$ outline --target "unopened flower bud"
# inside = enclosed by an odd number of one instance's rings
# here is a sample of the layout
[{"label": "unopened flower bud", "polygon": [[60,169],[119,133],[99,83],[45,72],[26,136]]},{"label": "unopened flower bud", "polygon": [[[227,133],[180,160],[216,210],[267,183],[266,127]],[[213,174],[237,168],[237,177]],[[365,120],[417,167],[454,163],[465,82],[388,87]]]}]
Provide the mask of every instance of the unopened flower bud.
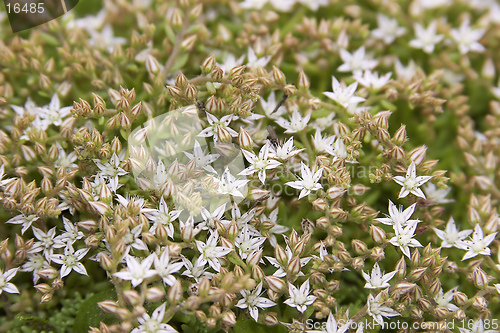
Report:
[{"label": "unopened flower bud", "polygon": [[377,226],[371,225],[370,228],[369,232],[371,237],[374,242],[378,244],[384,242],[386,239],[386,235],[385,231],[381,228]]},{"label": "unopened flower bud", "polygon": [[182,286],[181,284],[177,279],[173,285],[172,285],[168,291],[167,296],[170,303],[175,304],[176,304],[181,301],[183,293]]}]

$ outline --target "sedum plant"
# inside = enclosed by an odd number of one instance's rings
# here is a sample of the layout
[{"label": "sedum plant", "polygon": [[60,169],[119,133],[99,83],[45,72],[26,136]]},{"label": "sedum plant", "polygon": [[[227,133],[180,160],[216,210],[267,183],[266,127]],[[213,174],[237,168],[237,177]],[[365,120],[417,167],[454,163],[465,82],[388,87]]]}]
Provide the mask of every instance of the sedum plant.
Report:
[{"label": "sedum plant", "polygon": [[320,332],[436,331],[451,332],[500,332],[500,254],[497,234],[499,222],[500,90],[497,83],[500,5],[492,0],[386,1],[284,0],[170,1],[108,0],[81,3],[74,11],[47,24],[16,34],[10,33],[4,15],[0,12],[0,236],[0,332]]}]

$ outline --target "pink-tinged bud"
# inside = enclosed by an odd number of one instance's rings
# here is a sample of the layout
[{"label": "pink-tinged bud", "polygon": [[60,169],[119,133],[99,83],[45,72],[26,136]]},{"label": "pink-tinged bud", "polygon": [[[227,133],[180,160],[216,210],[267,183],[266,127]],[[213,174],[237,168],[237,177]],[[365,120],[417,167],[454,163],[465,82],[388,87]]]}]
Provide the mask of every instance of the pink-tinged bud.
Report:
[{"label": "pink-tinged bud", "polygon": [[270,196],[270,191],[268,190],[263,189],[259,188],[253,188],[249,191],[248,196],[248,198],[251,200],[258,200],[256,201],[262,200]]},{"label": "pink-tinged bud", "polygon": [[214,318],[219,318],[221,314],[221,310],[220,307],[214,304],[210,306],[209,311],[209,315]]},{"label": "pink-tinged bud", "polygon": [[230,311],[227,311],[223,312],[222,317],[222,323],[226,325],[231,327],[235,325],[236,323],[236,317],[234,313],[235,312],[228,310]]},{"label": "pink-tinged bud", "polygon": [[347,220],[349,216],[349,214],[340,208],[336,207],[332,207],[329,213],[331,218],[335,221],[337,221],[342,222]]},{"label": "pink-tinged bud", "polygon": [[383,260],[385,257],[384,251],[382,248],[378,247],[374,247],[371,252],[370,257],[374,260],[378,262],[379,261]]},{"label": "pink-tinged bud", "polygon": [[277,68],[278,67],[273,66],[272,75],[274,82],[280,85],[286,85],[286,78],[283,72]]},{"label": "pink-tinged bud", "polygon": [[209,73],[212,71],[216,64],[216,59],[214,54],[211,54],[211,55],[204,59],[204,60],[202,63],[201,68],[204,73]]},{"label": "pink-tinged bud", "polygon": [[428,312],[432,309],[432,305],[430,301],[424,298],[420,298],[416,300],[419,306],[424,312]]},{"label": "pink-tinged bud", "polygon": [[314,296],[315,296],[319,299],[325,299],[329,296],[326,290],[322,289],[315,289],[313,292]]},{"label": "pink-tinged bud", "polygon": [[477,296],[473,298],[472,306],[476,309],[482,311],[486,310],[488,304],[485,298],[481,296]]},{"label": "pink-tinged bud", "polygon": [[444,307],[441,307],[439,306],[435,308],[434,311],[438,319],[443,319],[449,316],[449,312],[448,308]]},{"label": "pink-tinged bud", "polygon": [[185,95],[187,99],[191,100],[195,100],[197,96],[198,90],[194,85],[190,84],[188,84],[185,90]]},{"label": "pink-tinged bud", "polygon": [[110,211],[110,207],[106,203],[98,201],[91,201],[93,202],[89,202],[89,204],[96,214],[101,215],[107,215]]},{"label": "pink-tinged bud", "polygon": [[419,249],[415,249],[411,254],[411,258],[410,256],[412,266],[418,266],[420,263],[420,254],[418,250]]},{"label": "pink-tinged bud", "polygon": [[299,74],[298,78],[297,85],[298,90],[303,92],[308,91],[308,90],[310,86],[310,81],[306,74],[302,71]]},{"label": "pink-tinged bud", "polygon": [[168,291],[167,296],[168,299],[171,304],[176,304],[180,302],[182,300],[183,292],[181,283],[180,283],[177,279],[173,285],[172,285]]},{"label": "pink-tinged bud", "polygon": [[329,228],[330,227],[330,223],[328,219],[324,216],[319,218],[316,221],[316,227],[320,228],[318,229],[323,229],[325,230]]},{"label": "pink-tinged bud", "polygon": [[413,149],[409,154],[411,159],[415,164],[416,166],[420,166],[424,161],[426,156],[427,146],[423,145],[423,146]]},{"label": "pink-tinged bud", "polygon": [[249,265],[258,265],[262,257],[263,251],[262,249],[255,249],[249,254],[246,260],[246,263]]},{"label": "pink-tinged bud", "polygon": [[360,240],[355,239],[351,241],[352,247],[355,253],[359,255],[363,255],[368,250],[366,244]]},{"label": "pink-tinged bud", "polygon": [[410,316],[414,319],[421,319],[423,315],[423,311],[421,309],[414,307],[410,309]]},{"label": "pink-tinged bud", "polygon": [[193,48],[196,42],[197,36],[198,35],[194,34],[190,36],[187,36],[181,43],[181,49],[185,51],[191,51]]},{"label": "pink-tinged bud", "polygon": [[333,200],[341,197],[346,191],[344,188],[336,186],[331,186],[327,191],[327,196],[328,198]]},{"label": "pink-tinged bud", "polygon": [[166,86],[167,90],[171,96],[175,98],[182,97],[183,95],[182,91],[179,87],[175,86]]},{"label": "pink-tinged bud", "polygon": [[136,290],[130,289],[132,290],[126,290],[122,292],[124,299],[129,305],[136,305],[140,303],[141,302],[141,298],[139,294]]},{"label": "pink-tinged bud", "polygon": [[105,312],[112,314],[115,314],[119,307],[115,301],[109,300],[104,300],[106,301],[98,302],[99,309],[100,308]]},{"label": "pink-tinged bud", "polygon": [[44,268],[37,272],[37,275],[47,280],[52,280],[56,278],[59,274],[59,271],[54,268],[49,266],[49,267]]},{"label": "pink-tinged bud", "polygon": [[386,239],[386,235],[385,231],[381,228],[377,226],[371,225],[370,228],[369,232],[372,239],[376,244],[383,243]]},{"label": "pink-tinged bud", "polygon": [[243,129],[243,127],[240,127],[240,130],[238,136],[238,144],[239,144],[241,148],[251,151],[253,147],[253,141],[251,137],[248,133],[248,132]]},{"label": "pink-tinged bud", "polygon": [[462,306],[466,304],[468,302],[468,298],[466,294],[462,292],[456,291],[455,292],[453,295],[453,298],[455,302],[458,306]]},{"label": "pink-tinged bud", "polygon": [[146,56],[145,65],[148,72],[155,75],[159,73],[161,69],[161,65],[160,64],[156,58],[150,54],[147,54]]},{"label": "pink-tinged bud", "polygon": [[47,303],[51,300],[53,295],[52,293],[47,293],[49,294],[44,294],[41,298],[40,303]]},{"label": "pink-tinged bud", "polygon": [[107,271],[112,271],[114,267],[113,262],[107,254],[103,253],[102,252],[99,256],[100,265]]},{"label": "pink-tinged bud", "polygon": [[314,232],[315,228],[314,224],[311,220],[307,219],[302,219],[301,226],[302,230],[307,233],[311,233],[312,234]]},{"label": "pink-tinged bud", "polygon": [[496,73],[494,64],[492,58],[487,58],[484,63],[482,68],[481,73],[483,77],[484,78],[489,80],[494,78]]},{"label": "pink-tinged bud", "polygon": [[488,276],[484,270],[483,270],[479,267],[477,267],[472,274],[472,279],[474,283],[478,288],[482,288],[488,285],[489,284],[488,277]]},{"label": "pink-tinged bud", "polygon": [[279,321],[277,313],[273,312],[268,312],[270,313],[266,313],[263,320],[265,325],[268,326],[275,326],[279,324]]},{"label": "pink-tinged bud", "polygon": [[287,96],[292,96],[296,95],[297,91],[297,89],[294,85],[290,84],[288,84],[284,87],[284,91]]},{"label": "pink-tinged bud", "polygon": [[363,269],[364,265],[364,260],[358,256],[351,261],[351,265],[355,270],[359,270]]},{"label": "pink-tinged bud", "polygon": [[459,321],[462,321],[467,318],[467,317],[464,310],[463,309],[460,309],[456,310],[454,314],[454,318]]},{"label": "pink-tinged bud", "polygon": [[428,267],[417,267],[413,269],[412,269],[408,277],[408,280],[412,281],[416,281],[420,280],[425,273],[427,268]]},{"label": "pink-tinged bud", "polygon": [[300,259],[298,256],[294,256],[290,261],[287,266],[287,272],[290,276],[294,276],[298,274],[300,271],[301,267],[300,263]]},{"label": "pink-tinged bud", "polygon": [[318,198],[312,202],[313,209],[316,211],[321,211],[321,212],[325,211],[328,206],[327,202],[322,198]]},{"label": "pink-tinged bud", "polygon": [[394,135],[393,140],[394,144],[401,146],[407,141],[406,132],[406,127],[405,125],[401,125],[401,126],[396,132]]},{"label": "pink-tinged bud", "polygon": [[285,286],[285,282],[279,278],[274,276],[267,276],[263,278],[266,282],[270,290],[275,291],[273,292],[279,293],[283,290]]},{"label": "pink-tinged bud", "polygon": [[49,293],[52,289],[53,288],[49,285],[45,283],[41,283],[34,286],[34,287],[38,292],[43,293]]},{"label": "pink-tinged bud", "polygon": [[473,178],[476,185],[482,190],[487,190],[493,186],[492,180],[488,177],[486,176],[474,176]]},{"label": "pink-tinged bud", "polygon": [[388,120],[390,116],[393,113],[390,111],[381,111],[375,115],[373,119],[375,125],[382,128],[387,129],[389,124],[388,125]]},{"label": "pink-tinged bud", "polygon": [[404,281],[398,283],[393,291],[394,295],[395,296],[392,296],[397,298],[408,293],[415,288],[416,284]]},{"label": "pink-tinged bud", "polygon": [[151,287],[150,289],[149,287],[146,293],[146,300],[149,302],[158,302],[162,300],[165,295],[165,292],[161,289],[157,287]]},{"label": "pink-tinged bud", "polygon": [[280,245],[276,245],[275,249],[274,256],[279,263],[283,266],[287,265],[288,263],[288,259],[287,255],[285,251]]},{"label": "pink-tinged bud", "polygon": [[262,281],[265,276],[265,274],[262,269],[259,265],[253,265],[251,271],[251,278],[258,282]]}]

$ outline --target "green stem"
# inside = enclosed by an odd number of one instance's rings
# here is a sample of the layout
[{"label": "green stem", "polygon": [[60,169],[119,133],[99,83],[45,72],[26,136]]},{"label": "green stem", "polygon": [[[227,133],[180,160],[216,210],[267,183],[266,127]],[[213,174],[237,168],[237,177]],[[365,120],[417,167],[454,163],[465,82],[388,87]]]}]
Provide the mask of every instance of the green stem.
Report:
[{"label": "green stem", "polygon": [[299,137],[302,143],[306,149],[310,162],[314,162],[313,161],[315,157],[314,150],[311,145],[307,137],[307,129],[305,128],[299,133]]}]

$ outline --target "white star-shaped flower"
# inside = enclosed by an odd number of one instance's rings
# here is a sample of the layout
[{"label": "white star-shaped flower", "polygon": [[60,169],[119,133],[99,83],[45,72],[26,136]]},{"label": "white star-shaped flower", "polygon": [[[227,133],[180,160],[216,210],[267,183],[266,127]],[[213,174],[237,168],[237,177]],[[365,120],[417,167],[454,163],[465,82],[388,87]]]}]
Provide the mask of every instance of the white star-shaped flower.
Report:
[{"label": "white star-shaped flower", "polygon": [[412,204],[411,206],[407,208],[403,211],[403,207],[400,205],[398,209],[394,203],[389,199],[389,205],[388,209],[389,213],[389,216],[385,218],[376,218],[375,220],[384,224],[389,225],[394,225],[398,223],[403,226],[405,226],[409,223],[415,222],[419,222],[419,220],[410,220],[410,218],[414,212],[416,207],[416,203]]},{"label": "white star-shaped flower", "polygon": [[390,317],[399,316],[400,314],[394,310],[387,306],[383,305],[384,303],[381,298],[382,292],[375,297],[371,293],[368,297],[367,306],[367,311],[370,316],[374,318],[374,319],[379,325],[383,325],[384,321],[383,317]]},{"label": "white star-shaped flower", "polygon": [[456,287],[451,289],[447,292],[445,294],[441,288],[435,297],[434,298],[434,299],[439,306],[446,308],[451,311],[455,311],[459,309],[456,305],[450,303],[453,299],[453,297],[458,288],[459,287]]},{"label": "white star-shaped flower", "polygon": [[254,153],[242,149],[242,152],[245,158],[251,165],[237,175],[251,175],[257,172],[258,173],[258,177],[262,184],[264,184],[266,179],[266,170],[273,169],[279,166],[282,163],[272,159],[270,152],[270,148],[268,142],[260,149],[258,158]]},{"label": "white star-shaped flower", "polygon": [[353,72],[365,70],[370,70],[376,67],[379,61],[368,58],[366,55],[365,47],[363,46],[356,50],[355,52],[351,53],[344,49],[340,49],[340,56],[344,63],[338,69],[339,72]]},{"label": "white star-shaped flower", "polygon": [[479,254],[490,256],[491,252],[488,246],[491,242],[495,239],[497,232],[491,234],[485,237],[484,237],[482,229],[480,225],[476,224],[471,240],[456,241],[454,246],[468,251],[462,259],[462,261],[476,256]]},{"label": "white star-shaped flower", "polygon": [[421,243],[413,238],[415,236],[415,232],[418,222],[414,221],[412,222],[408,222],[404,228],[398,223],[393,226],[396,235],[388,241],[395,246],[400,247],[401,251],[410,259],[410,252],[409,247],[422,247]]},{"label": "white star-shaped flower", "polygon": [[458,29],[452,29],[450,32],[451,36],[454,41],[458,46],[461,54],[465,54],[470,51],[479,52],[485,52],[485,47],[477,41],[482,38],[487,29],[482,28],[471,30],[469,19],[465,19],[462,23]]},{"label": "white star-shaped flower", "polygon": [[427,53],[431,53],[435,50],[435,45],[443,40],[444,35],[440,35],[436,34],[437,28],[437,21],[433,20],[425,30],[423,26],[417,23],[414,26],[415,31],[416,39],[411,40],[409,44],[412,47],[420,49]]},{"label": "white star-shaped flower", "polygon": [[90,249],[88,248],[77,250],[76,253],[71,245],[64,249],[64,254],[54,254],[50,256],[50,259],[56,263],[62,265],[60,272],[61,279],[62,278],[69,274],[73,270],[80,274],[88,276],[87,272],[83,264],[80,262]]},{"label": "white star-shaped flower", "polygon": [[220,272],[221,264],[218,258],[222,258],[232,251],[232,249],[221,246],[217,246],[219,236],[217,231],[212,231],[206,243],[198,240],[195,241],[197,246],[197,248],[200,253],[200,257],[196,260],[196,265],[204,267],[207,262],[215,271]]},{"label": "white star-shaped flower", "polygon": [[140,325],[132,330],[131,333],[178,333],[174,328],[167,324],[163,323],[163,319],[165,314],[166,303],[164,303],[154,310],[152,315],[145,313],[140,317],[136,318]]},{"label": "white star-shaped flower", "polygon": [[15,293],[19,294],[19,290],[17,288],[13,283],[9,282],[16,274],[18,270],[18,268],[14,268],[8,270],[4,272],[0,268],[0,294],[4,291],[7,293]]},{"label": "white star-shaped flower", "polygon": [[310,295],[309,296],[310,290],[309,278],[301,285],[300,289],[299,289],[289,282],[289,299],[285,300],[283,303],[296,308],[299,312],[304,313],[306,310],[308,305],[310,305],[316,300],[316,296]]},{"label": "white star-shaped flower", "polygon": [[277,304],[266,298],[260,296],[262,292],[262,282],[260,282],[255,288],[252,292],[245,290],[239,291],[243,298],[244,299],[240,299],[236,305],[236,307],[243,309],[248,308],[251,316],[257,323],[258,319],[258,308],[268,308]]},{"label": "white star-shaped flower", "polygon": [[305,149],[296,149],[296,147],[294,147],[293,141],[293,137],[290,137],[282,146],[280,145],[276,146],[276,147],[272,145],[270,147],[271,154],[277,159],[282,160],[280,161],[285,161],[292,157],[297,155]]},{"label": "white star-shaped flower", "polygon": [[302,117],[297,109],[294,109],[291,116],[290,121],[287,120],[281,117],[277,119],[276,118],[276,123],[281,127],[286,129],[285,133],[295,133],[301,131],[305,128],[309,121],[311,116],[310,113]]},{"label": "white star-shaped flower", "polygon": [[145,209],[143,213],[153,224],[148,231],[155,235],[158,225],[162,225],[166,230],[169,237],[173,239],[174,237],[174,226],[172,222],[176,220],[182,212],[182,210],[169,210],[167,204],[162,196],[160,200],[158,209]]},{"label": "white star-shaped flower", "polygon": [[209,172],[217,173],[215,169],[210,165],[221,156],[218,154],[207,154],[201,147],[198,141],[196,139],[193,148],[193,154],[187,152],[183,152],[187,157],[192,160],[194,159],[197,165],[202,168]]},{"label": "white star-shaped flower", "polygon": [[439,238],[443,241],[441,247],[445,248],[449,248],[456,245],[457,241],[462,241],[472,233],[472,229],[461,231],[459,232],[455,224],[453,217],[450,218],[446,226],[446,230],[445,231],[438,229],[434,227],[434,230]]},{"label": "white star-shaped flower", "polygon": [[388,281],[392,279],[397,272],[395,271],[385,274],[382,273],[378,263],[375,264],[370,275],[362,271],[363,276],[366,281],[364,288],[371,289],[386,288],[391,286]]},{"label": "white star-shaped flower", "polygon": [[175,263],[170,262],[170,257],[168,247],[166,247],[160,256],[154,254],[154,265],[156,273],[160,276],[165,284],[171,286],[175,283],[176,279],[172,274],[177,272],[184,266],[184,262],[173,262]]},{"label": "white star-shaped flower", "polygon": [[332,78],[332,84],[333,92],[323,92],[324,95],[346,108],[351,104],[356,104],[360,102],[365,101],[365,98],[354,95],[356,91],[358,84],[359,83],[355,82],[350,85],[346,87],[344,82],[340,83],[333,75]]},{"label": "white star-shaped flower", "polygon": [[365,87],[373,90],[377,91],[384,87],[390,80],[392,72],[387,73],[379,77],[378,72],[373,72],[370,70],[366,70],[363,72],[357,72],[353,74],[353,78],[359,83]]},{"label": "white star-shaped flower", "polygon": [[419,187],[425,183],[433,177],[431,176],[416,176],[416,166],[413,160],[408,169],[406,175],[406,177],[398,176],[393,177],[393,180],[397,183],[402,186],[402,188],[399,194],[398,198],[403,198],[407,196],[407,195],[411,193],[419,197],[425,198],[425,195]]},{"label": "white star-shaped flower", "polygon": [[301,190],[299,197],[299,199],[310,194],[312,191],[316,191],[322,188],[322,186],[319,182],[323,171],[322,167],[314,173],[301,161],[301,173],[302,179],[298,181],[294,181],[285,183],[285,185]]},{"label": "white star-shaped flower", "polygon": [[125,257],[127,269],[113,274],[115,276],[123,280],[130,280],[133,287],[135,287],[140,284],[146,279],[150,278],[156,275],[156,271],[151,269],[151,266],[156,255],[152,254],[140,262],[132,256],[128,255]]},{"label": "white star-shaped flower", "polygon": [[198,135],[200,137],[208,137],[213,136],[215,142],[220,141],[219,132],[223,131],[227,131],[229,135],[233,137],[237,137],[238,133],[228,126],[233,118],[233,114],[224,116],[219,120],[213,115],[207,112],[206,111],[208,123],[209,121],[209,126],[201,131]]},{"label": "white star-shaped flower", "polygon": [[260,67],[265,67],[269,61],[270,61],[271,57],[270,55],[260,58],[258,58],[253,48],[249,47],[247,56],[248,62],[246,66],[253,69],[256,69]]},{"label": "white star-shaped flower", "polygon": [[385,44],[390,44],[398,37],[402,36],[406,32],[405,28],[398,25],[397,19],[392,19],[384,15],[379,13],[377,16],[378,27],[370,32],[372,36],[377,39],[383,40]]},{"label": "white star-shaped flower", "polygon": [[236,179],[230,172],[227,167],[219,180],[218,178],[218,193],[220,194],[231,195],[237,197],[244,198],[244,196],[239,189],[243,188],[250,180],[244,180]]}]

